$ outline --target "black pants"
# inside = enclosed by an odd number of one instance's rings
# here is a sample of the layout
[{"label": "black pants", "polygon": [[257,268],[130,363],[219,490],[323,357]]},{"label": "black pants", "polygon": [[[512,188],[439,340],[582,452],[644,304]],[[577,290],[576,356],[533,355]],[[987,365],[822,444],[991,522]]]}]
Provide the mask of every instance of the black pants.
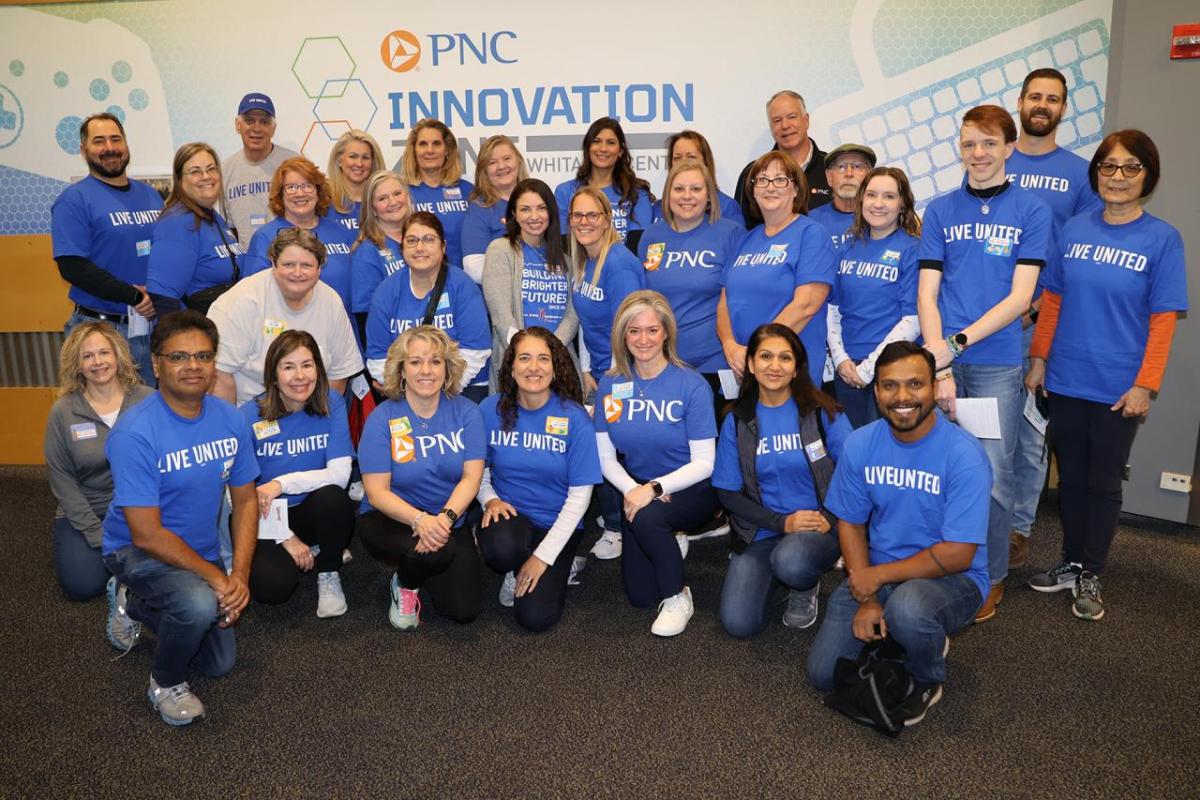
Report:
[{"label": "black pants", "polygon": [[[310,546],[319,546],[320,552],[314,559],[315,572],[337,572],[342,565],[342,553],[349,540],[355,524],[354,505],[343,487],[327,485],[309,494],[304,501],[288,509],[289,528],[301,541]],[[296,565],[292,557],[280,543],[260,541],[255,550],[249,584],[252,597],[255,601],[274,605],[286,602],[295,590],[303,574]]]},{"label": "black pants", "polygon": [[[534,591],[515,598],[514,611],[518,623],[527,630],[537,632],[548,630],[560,620],[564,610],[569,574],[581,534],[578,530],[564,546],[555,560],[541,577]],[[518,571],[545,537],[547,530],[533,527],[529,519],[519,514],[513,517],[492,522],[487,528],[480,529],[479,540],[485,562],[494,571],[502,573]]]},{"label": "black pants", "polygon": [[686,489],[672,494],[668,503],[656,498],[637,512],[632,523],[621,513],[623,539],[621,562],[622,579],[628,599],[636,607],[651,607],[683,590],[685,583],[682,556],[674,532],[695,530],[711,520],[720,507],[716,492],[707,479]]},{"label": "black pants", "polygon": [[1122,485],[1125,467],[1140,419],[1123,417],[1120,411],[1113,412],[1107,404],[1049,393],[1050,414],[1047,435],[1058,458],[1060,514],[1064,533],[1063,560],[1082,564],[1084,570],[1100,575],[1104,570],[1112,540],[1115,534],[1122,502]]},{"label": "black pants", "polygon": [[376,560],[395,567],[400,585],[410,590],[425,589],[438,615],[460,623],[472,622],[482,611],[482,573],[478,551],[469,525],[464,524],[454,529],[447,544],[433,553],[416,553],[418,540],[411,527],[390,518],[378,511],[372,510],[361,516],[358,522],[358,532],[364,548]]}]

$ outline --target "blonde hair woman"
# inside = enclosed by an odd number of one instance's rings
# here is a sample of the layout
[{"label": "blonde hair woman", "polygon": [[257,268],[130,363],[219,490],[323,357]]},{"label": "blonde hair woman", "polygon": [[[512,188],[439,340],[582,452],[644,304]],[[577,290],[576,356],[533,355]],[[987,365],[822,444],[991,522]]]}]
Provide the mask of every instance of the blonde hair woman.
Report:
[{"label": "blonde hair woman", "polygon": [[482,283],[486,251],[491,242],[505,235],[505,224],[508,202],[517,184],[529,178],[524,158],[510,138],[496,134],[485,141],[478,154],[475,175],[475,186],[469,197],[470,205],[465,216],[461,234],[462,266],[476,283]]},{"label": "blonde hair woman", "polygon": [[447,254],[451,265],[462,267],[461,233],[469,202],[469,198],[474,189],[472,184],[462,178],[462,167],[456,138],[446,125],[435,119],[421,119],[410,132],[400,164],[400,175],[410,190],[413,211],[429,211],[439,217],[446,232]]},{"label": "blonde hair woman", "polygon": [[385,168],[382,152],[376,140],[366,132],[352,128],[341,135],[330,153],[327,171],[331,200],[328,216],[352,232],[358,230],[360,223],[360,211],[367,182],[374,173]]}]

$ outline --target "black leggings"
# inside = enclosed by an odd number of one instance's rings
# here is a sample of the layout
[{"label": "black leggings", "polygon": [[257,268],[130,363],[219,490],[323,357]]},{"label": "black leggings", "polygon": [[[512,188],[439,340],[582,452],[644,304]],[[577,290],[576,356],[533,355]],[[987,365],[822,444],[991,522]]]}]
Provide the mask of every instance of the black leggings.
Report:
[{"label": "black leggings", "polygon": [[460,623],[472,622],[482,612],[482,572],[478,551],[469,525],[463,524],[454,529],[446,545],[433,553],[416,553],[418,540],[411,527],[392,519],[375,509],[361,516],[358,522],[358,532],[365,550],[377,560],[395,568],[400,586],[412,590],[425,589],[439,615]]},{"label": "black leggings", "polygon": [[[515,598],[514,611],[518,623],[527,630],[537,632],[548,630],[560,620],[564,610],[569,574],[581,534],[578,530],[564,546],[556,558],[539,580],[533,592]],[[479,530],[479,541],[485,561],[490,568],[499,573],[518,572],[547,534],[547,530],[534,527],[527,517],[519,514],[508,519],[500,519]]]},{"label": "black leggings", "polygon": [[1049,393],[1050,414],[1047,435],[1058,458],[1060,515],[1064,533],[1063,560],[1083,564],[1083,569],[1099,575],[1104,571],[1111,543],[1115,534],[1123,497],[1122,490],[1125,468],[1139,422],[1139,418],[1126,418],[1106,404]]},{"label": "black leggings", "polygon": [[[288,509],[288,523],[291,530],[301,541],[310,546],[319,546],[320,552],[314,559],[315,572],[338,572],[342,563],[342,553],[349,540],[355,524],[354,505],[344,488],[328,484],[309,494],[304,501]],[[303,574],[280,542],[260,541],[255,549],[249,584],[252,597],[255,601],[273,605],[285,603],[295,590]]]}]

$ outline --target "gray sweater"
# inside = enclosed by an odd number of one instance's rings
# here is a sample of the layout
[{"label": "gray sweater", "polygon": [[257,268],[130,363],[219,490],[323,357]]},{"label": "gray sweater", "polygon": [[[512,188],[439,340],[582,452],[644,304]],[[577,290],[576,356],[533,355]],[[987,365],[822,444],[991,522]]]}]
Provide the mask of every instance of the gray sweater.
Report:
[{"label": "gray sweater", "polygon": [[[112,497],[113,483],[109,465],[104,449],[110,429],[78,390],[60,398],[51,409],[45,430],[44,451],[51,489],[58,501],[56,519],[65,517],[73,528],[81,532],[92,547],[100,547],[102,537],[102,521]],[[120,409],[121,415],[154,392],[149,387],[139,384],[128,391]]]},{"label": "gray sweater", "polygon": [[[482,287],[492,326],[493,338],[492,368],[493,372],[491,384],[493,392],[497,386],[496,374],[500,368],[511,332],[524,328],[524,313],[522,299],[523,253],[521,248],[513,248],[507,238],[502,237],[491,242],[486,252]],[[567,307],[563,318],[554,332],[555,336],[566,345],[575,357],[571,344],[578,330],[578,318],[574,309],[571,293],[568,292]]]}]

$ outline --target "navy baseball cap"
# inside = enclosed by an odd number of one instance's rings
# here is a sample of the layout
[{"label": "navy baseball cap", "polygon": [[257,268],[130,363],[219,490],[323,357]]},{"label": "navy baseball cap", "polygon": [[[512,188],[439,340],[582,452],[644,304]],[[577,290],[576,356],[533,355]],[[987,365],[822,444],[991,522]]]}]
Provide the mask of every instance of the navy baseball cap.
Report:
[{"label": "navy baseball cap", "polygon": [[252,110],[261,110],[267,113],[270,117],[275,117],[275,108],[273,102],[267,95],[260,93],[249,93],[244,96],[240,102],[237,114],[241,116]]}]

